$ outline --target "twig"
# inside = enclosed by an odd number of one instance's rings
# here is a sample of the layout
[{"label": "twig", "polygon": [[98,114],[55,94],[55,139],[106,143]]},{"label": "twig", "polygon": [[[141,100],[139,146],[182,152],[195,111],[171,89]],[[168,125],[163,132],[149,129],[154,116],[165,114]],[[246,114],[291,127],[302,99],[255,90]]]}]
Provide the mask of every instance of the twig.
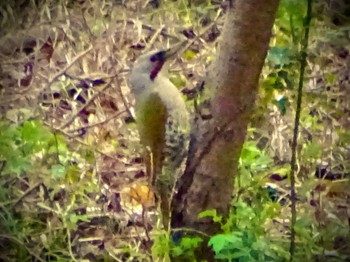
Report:
[{"label": "twig", "polygon": [[304,33],[304,37],[302,40],[302,44],[300,64],[300,71],[298,87],[298,92],[296,113],[294,126],[292,146],[291,169],[290,175],[291,193],[291,218],[290,229],[291,233],[290,246],[290,261],[292,262],[294,258],[295,250],[295,240],[296,234],[295,227],[297,215],[296,206],[296,192],[295,187],[296,179],[295,175],[296,167],[296,154],[297,148],[300,119],[302,96],[305,70],[307,63],[307,55],[308,43],[310,24],[312,16],[312,0],[307,0],[307,12],[304,23],[305,32]]},{"label": "twig", "polygon": [[67,133],[72,133],[77,132],[83,129],[87,129],[95,127],[106,123],[113,119],[118,117],[124,113],[128,111],[127,110],[123,110],[123,111],[118,112],[109,117],[102,121],[94,123],[90,125],[86,125],[81,127],[77,129],[69,130],[67,130]]},{"label": "twig", "polygon": [[50,80],[46,86],[46,90],[47,89],[61,76],[70,68],[81,58],[91,51],[93,48],[93,46],[91,44],[88,49],[85,50],[79,54],[75,57],[73,59],[70,64],[66,65],[64,68],[54,75],[52,79]]},{"label": "twig", "polygon": [[[90,145],[77,138],[76,137],[71,135],[59,128],[55,127],[50,124],[46,122],[44,122],[44,124],[52,129],[61,133],[69,138],[74,140],[80,144],[89,148],[93,147]],[[113,160],[123,163],[121,160],[113,156],[107,154],[98,149],[95,148],[94,151]]]},{"label": "twig", "polygon": [[66,228],[67,236],[68,245],[68,249],[70,256],[74,262],[77,261],[77,260],[74,255],[73,249],[72,248],[72,244],[70,230],[69,228]]},{"label": "twig", "polygon": [[34,257],[39,261],[45,262],[43,261],[46,261],[33,252],[32,251],[30,248],[25,245],[25,243],[18,239],[12,236],[8,236],[8,235],[1,234],[0,236],[0,240],[1,238],[6,239],[8,239],[16,242],[24,247],[28,252],[28,253]]},{"label": "twig", "polygon": [[44,195],[45,199],[48,199],[49,201],[50,206],[52,206],[52,202],[50,198],[49,192],[45,184],[41,182],[40,182],[35,185],[27,190],[22,196],[13,203],[12,204],[13,208],[14,207],[20,203],[23,199],[29,195],[35,190],[38,188],[42,187],[43,191],[44,191]]},{"label": "twig", "polygon": [[[151,238],[150,238],[148,226],[147,222],[149,222],[146,219],[146,211],[147,211],[145,207],[143,205],[142,210],[142,222],[144,226],[145,233],[147,240],[147,241],[151,242]],[[150,193],[151,192],[147,193],[150,194]]]},{"label": "twig", "polygon": [[81,112],[84,109],[94,100],[99,96],[101,92],[102,92],[109,87],[109,86],[112,81],[110,81],[104,85],[101,90],[100,90],[94,94],[93,95],[78,111],[74,114],[64,123],[59,127],[59,129],[63,129],[72,123],[75,119]]},{"label": "twig", "polygon": [[148,43],[148,45],[146,49],[144,51],[148,50],[152,47],[154,43],[157,39],[161,33],[164,29],[164,25],[162,26],[156,31],[155,32],[152,37]]},{"label": "twig", "polygon": [[85,16],[85,12],[86,11],[82,10],[81,15],[82,13],[83,23],[86,27],[89,34],[90,41],[94,36],[92,32],[91,29],[88,24]]},{"label": "twig", "polygon": [[[169,34],[170,33],[165,32],[164,28],[163,30],[159,33],[163,36],[174,39],[175,40],[179,40],[177,41],[181,40],[177,37]],[[150,26],[151,25],[142,24],[142,29],[144,29],[152,32],[156,32],[157,30]],[[117,20],[117,23],[124,22],[125,24],[125,22],[129,25],[134,25],[137,23],[133,20]]]},{"label": "twig", "polygon": [[0,160],[0,174],[1,176],[2,172],[5,168],[6,164],[6,160],[2,160],[1,162]]},{"label": "twig", "polygon": [[16,200],[17,201],[13,203],[13,207],[14,207],[20,203],[21,201],[35,190],[41,186],[42,184],[42,182],[40,182],[38,183],[32,187],[27,190],[20,198]]},{"label": "twig", "polygon": [[134,114],[131,112],[130,107],[128,104],[128,102],[126,100],[121,88],[120,81],[118,81],[118,85],[117,90],[124,105],[125,109],[128,113],[130,116],[134,117]]},{"label": "twig", "polygon": [[59,148],[58,141],[56,132],[54,132],[53,135],[54,135],[55,147],[56,153],[55,151],[56,155],[55,153],[56,159],[56,163],[59,164],[60,164],[60,162],[59,155],[60,157]]},{"label": "twig", "polygon": [[202,231],[197,230],[192,228],[175,228],[170,230],[173,232],[184,232],[197,233],[197,234],[205,237],[210,238],[211,236]]}]

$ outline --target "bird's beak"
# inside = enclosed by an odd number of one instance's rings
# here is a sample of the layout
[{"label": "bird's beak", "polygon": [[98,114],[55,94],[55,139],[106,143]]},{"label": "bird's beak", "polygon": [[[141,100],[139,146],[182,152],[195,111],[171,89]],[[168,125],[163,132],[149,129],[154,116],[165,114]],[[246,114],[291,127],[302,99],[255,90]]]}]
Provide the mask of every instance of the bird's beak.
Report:
[{"label": "bird's beak", "polygon": [[158,52],[154,54],[150,57],[150,61],[154,63],[154,66],[150,74],[150,79],[152,80],[156,79],[155,78],[162,69],[165,63],[166,64],[170,59],[174,58],[179,52],[181,48],[182,50],[183,45],[181,44],[167,50],[163,50]]},{"label": "bird's beak", "polygon": [[173,47],[167,50],[165,50],[164,59],[166,60],[174,58],[179,52],[182,49],[183,45],[181,44],[178,45]]}]

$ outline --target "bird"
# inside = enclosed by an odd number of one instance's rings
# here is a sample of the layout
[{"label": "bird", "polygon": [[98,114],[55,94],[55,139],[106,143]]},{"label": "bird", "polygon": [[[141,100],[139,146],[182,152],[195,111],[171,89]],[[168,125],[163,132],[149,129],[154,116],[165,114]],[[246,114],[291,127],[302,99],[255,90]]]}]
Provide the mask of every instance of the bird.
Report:
[{"label": "bird", "polygon": [[168,78],[168,62],[177,54],[178,48],[172,48],[174,49],[160,50],[148,52],[138,57],[134,63],[129,77],[130,89],[135,98],[135,102],[134,106],[136,125],[139,133],[141,143],[144,147],[146,168],[150,183],[155,192],[156,197],[159,201],[162,222],[165,229],[169,229],[170,225],[171,201],[171,196],[177,179],[182,171],[188,148],[190,125],[190,118],[186,104],[180,91]]}]

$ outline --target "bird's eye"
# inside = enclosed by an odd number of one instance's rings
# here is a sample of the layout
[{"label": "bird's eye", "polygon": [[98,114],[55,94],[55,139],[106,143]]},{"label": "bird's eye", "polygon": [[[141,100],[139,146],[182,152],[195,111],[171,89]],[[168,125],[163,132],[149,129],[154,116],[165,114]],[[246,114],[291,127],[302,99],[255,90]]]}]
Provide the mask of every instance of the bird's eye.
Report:
[{"label": "bird's eye", "polygon": [[164,56],[166,52],[164,51],[160,51],[156,53],[150,57],[150,61],[153,62],[159,61],[164,59]]},{"label": "bird's eye", "polygon": [[152,62],[156,62],[157,60],[156,53],[154,56],[153,54],[150,58],[151,63]]}]

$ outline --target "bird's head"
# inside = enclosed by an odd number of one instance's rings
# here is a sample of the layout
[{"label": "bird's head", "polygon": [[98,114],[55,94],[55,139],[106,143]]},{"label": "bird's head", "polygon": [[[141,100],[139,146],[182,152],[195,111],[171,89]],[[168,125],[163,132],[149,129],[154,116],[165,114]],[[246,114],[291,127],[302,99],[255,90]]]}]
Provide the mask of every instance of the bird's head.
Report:
[{"label": "bird's head", "polygon": [[150,80],[154,80],[158,75],[161,71],[164,65],[168,60],[168,59],[172,57],[177,53],[171,50],[161,50],[159,51],[152,51],[142,55],[135,61],[131,74],[148,75]]},{"label": "bird's head", "polygon": [[162,73],[165,71],[166,64],[170,59],[175,57],[175,56],[182,47],[182,44],[167,50],[152,51],[144,54],[138,57],[134,63],[133,67],[129,76],[130,86],[131,91],[137,96],[145,91],[150,90],[149,88],[156,87],[153,84],[155,81],[165,77],[167,78],[166,74]]}]

